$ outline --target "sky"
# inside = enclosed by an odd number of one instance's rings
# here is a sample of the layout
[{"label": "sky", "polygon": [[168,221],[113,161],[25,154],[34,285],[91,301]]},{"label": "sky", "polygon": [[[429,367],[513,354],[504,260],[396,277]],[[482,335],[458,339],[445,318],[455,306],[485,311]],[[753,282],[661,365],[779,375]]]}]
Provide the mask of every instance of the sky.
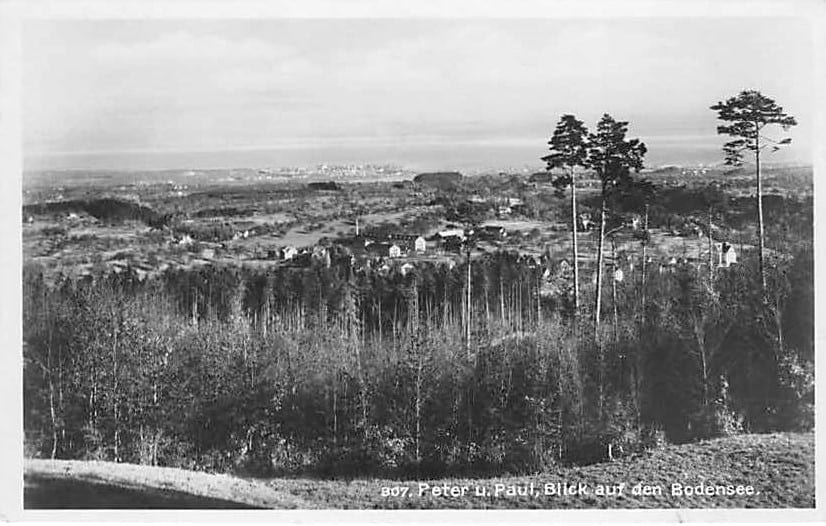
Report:
[{"label": "sky", "polygon": [[604,112],[630,122],[629,133],[649,144],[649,158],[658,163],[714,162],[722,159],[712,104],[746,89],[759,89],[780,104],[801,123],[792,131],[793,145],[777,159],[807,162],[811,155],[813,80],[812,28],[806,20],[789,18],[703,18],[684,19],[652,18],[558,19],[408,19],[96,20],[27,21],[23,32],[23,146],[25,168],[204,168],[212,166],[268,166],[342,161],[389,162],[428,167],[536,164],[559,116],[571,112],[592,127]]}]

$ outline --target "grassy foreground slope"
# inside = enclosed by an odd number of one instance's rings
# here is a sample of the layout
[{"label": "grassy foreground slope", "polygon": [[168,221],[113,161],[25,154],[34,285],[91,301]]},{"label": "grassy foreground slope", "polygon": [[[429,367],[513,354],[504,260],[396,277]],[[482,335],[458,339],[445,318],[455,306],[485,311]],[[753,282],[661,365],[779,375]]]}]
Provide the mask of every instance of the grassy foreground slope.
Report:
[{"label": "grassy foreground slope", "polygon": [[[174,469],[100,463],[30,460],[26,464],[26,478],[106,482],[110,485],[182,492],[257,507],[280,508],[576,508],[702,508],[717,507],[740,508],[807,508],[815,506],[814,434],[745,435],[665,448],[633,458],[579,468],[562,468],[536,475],[487,479],[448,479],[428,481],[399,481],[376,479],[345,481],[304,478],[283,478],[255,481]],[[694,487],[701,485],[714,495],[672,495],[672,484]],[[559,495],[560,484],[566,484],[575,494]],[[635,494],[634,489],[639,484],[648,485],[647,494]],[[747,494],[749,485],[754,494]],[[600,487],[608,494],[600,494]]]},{"label": "grassy foreground slope", "polygon": [[102,508],[177,509],[266,508],[288,509],[312,507],[312,504],[286,492],[277,491],[255,481],[224,475],[218,475],[175,468],[157,467],[109,462],[60,460],[26,459],[24,466],[24,508],[29,509],[64,508],[87,509]]}]

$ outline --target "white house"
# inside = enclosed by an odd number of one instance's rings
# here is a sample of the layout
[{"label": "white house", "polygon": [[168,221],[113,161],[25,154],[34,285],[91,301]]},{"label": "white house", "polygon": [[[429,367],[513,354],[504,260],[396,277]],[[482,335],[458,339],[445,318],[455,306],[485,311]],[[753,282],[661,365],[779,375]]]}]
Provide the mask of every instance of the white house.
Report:
[{"label": "white house", "polygon": [[465,239],[465,233],[463,229],[449,229],[441,231],[437,234],[443,240],[450,237],[458,237],[463,240]]},{"label": "white house", "polygon": [[295,247],[291,246],[287,246],[282,248],[281,252],[283,260],[292,260],[297,254],[298,256],[298,251]]},{"label": "white house", "polygon": [[401,247],[397,244],[393,243],[388,249],[388,257],[392,258],[396,258],[401,257],[402,253]]},{"label": "white house", "polygon": [[417,253],[423,253],[426,251],[427,243],[426,239],[422,236],[414,234],[390,234],[387,239],[397,244],[398,244],[402,252],[409,252],[414,251]]},{"label": "white house", "polygon": [[580,213],[579,216],[579,222],[582,231],[589,231],[593,224],[590,213]]},{"label": "white house", "polygon": [[331,264],[331,258],[329,250],[325,247],[315,246],[312,250],[312,258],[325,266],[329,268]]},{"label": "white house", "polygon": [[722,243],[720,252],[719,253],[719,267],[727,268],[734,264],[737,264],[737,257],[736,253],[734,249],[730,244],[726,243]]},{"label": "white house", "polygon": [[418,236],[414,241],[414,248],[417,253],[424,253],[426,250],[426,241],[424,237],[422,236]]}]

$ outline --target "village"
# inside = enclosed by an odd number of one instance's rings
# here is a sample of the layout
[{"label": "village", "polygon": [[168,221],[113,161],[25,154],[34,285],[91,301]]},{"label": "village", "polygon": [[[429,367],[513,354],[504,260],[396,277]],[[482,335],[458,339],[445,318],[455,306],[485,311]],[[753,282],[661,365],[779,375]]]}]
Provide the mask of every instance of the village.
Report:
[{"label": "village", "polygon": [[[172,269],[212,264],[257,266],[322,267],[345,263],[354,271],[368,270],[406,276],[423,263],[453,266],[497,252],[512,252],[544,272],[543,296],[559,294],[571,280],[571,234],[562,203],[535,198],[552,192],[548,180],[535,174],[525,181],[513,175],[500,175],[496,181],[504,191],[495,193],[481,185],[488,182],[451,173],[446,177],[423,176],[417,180],[359,183],[310,182],[304,186],[286,182],[284,198],[263,207],[255,194],[241,192],[238,186],[201,188],[170,183],[123,185],[97,190],[117,202],[136,207],[167,209],[174,202],[175,217],[162,225],[137,219],[114,220],[61,192],[38,204],[29,204],[23,220],[24,250],[27,260],[42,264],[46,272],[85,276],[107,268],[115,272],[131,271],[140,279]],[[646,221],[641,213],[628,214],[606,234],[605,267],[616,282],[635,278],[635,272],[672,272],[680,266],[726,268],[736,264],[739,253],[752,247],[741,241],[738,245],[714,222],[710,231],[700,219],[684,221],[670,229],[662,226],[645,228]],[[578,213],[579,265],[587,281],[596,282],[596,251],[598,231],[591,210]],[[356,211],[345,208],[357,198],[362,199]],[[456,210],[475,212],[471,222]],[[538,207],[550,201],[551,210],[537,212]],[[200,195],[221,196],[204,202]],[[317,176],[329,175],[330,167]],[[377,205],[370,210],[371,196]]]}]

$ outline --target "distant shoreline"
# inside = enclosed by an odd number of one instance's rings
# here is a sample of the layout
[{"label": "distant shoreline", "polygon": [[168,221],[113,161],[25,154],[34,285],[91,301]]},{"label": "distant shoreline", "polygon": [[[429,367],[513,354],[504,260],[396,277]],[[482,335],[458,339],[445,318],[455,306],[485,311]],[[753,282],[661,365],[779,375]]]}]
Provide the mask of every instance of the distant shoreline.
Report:
[{"label": "distant shoreline", "polygon": [[[323,164],[340,166],[349,165],[393,166],[406,171],[417,172],[445,170],[462,172],[469,175],[504,172],[531,172],[544,170],[545,166],[541,159],[546,152],[546,139],[538,136],[535,142],[444,143],[415,143],[405,142],[356,145],[322,144],[290,148],[267,147],[242,149],[219,149],[196,151],[152,150],[39,153],[24,150],[24,172],[61,171],[86,171],[148,172],[182,170],[196,170],[265,169],[280,169],[279,167],[316,167]],[[673,165],[685,168],[723,166],[722,142],[707,142],[648,139],[642,136],[648,147],[645,165],[654,169]],[[791,148],[764,159],[765,164],[774,163],[800,165],[814,162],[807,150]]]},{"label": "distant shoreline", "polygon": [[[26,189],[44,185],[108,184],[160,184],[174,182],[180,184],[251,184],[260,183],[285,184],[329,180],[344,183],[368,183],[412,180],[416,174],[433,170],[418,170],[391,164],[386,165],[367,163],[358,164],[270,167],[197,168],[147,170],[137,169],[64,169],[38,170],[24,169],[22,175],[22,186]],[[721,162],[713,165],[701,163],[666,164],[643,168],[641,175],[667,174],[670,170],[681,171],[723,173],[736,169]],[[541,166],[524,166],[460,171],[467,177],[512,175],[529,177],[533,173],[544,172],[545,168]],[[762,165],[768,170],[799,169],[813,170],[813,163],[791,162],[767,162]],[[745,174],[752,170],[752,166],[746,162],[741,169]]]}]

